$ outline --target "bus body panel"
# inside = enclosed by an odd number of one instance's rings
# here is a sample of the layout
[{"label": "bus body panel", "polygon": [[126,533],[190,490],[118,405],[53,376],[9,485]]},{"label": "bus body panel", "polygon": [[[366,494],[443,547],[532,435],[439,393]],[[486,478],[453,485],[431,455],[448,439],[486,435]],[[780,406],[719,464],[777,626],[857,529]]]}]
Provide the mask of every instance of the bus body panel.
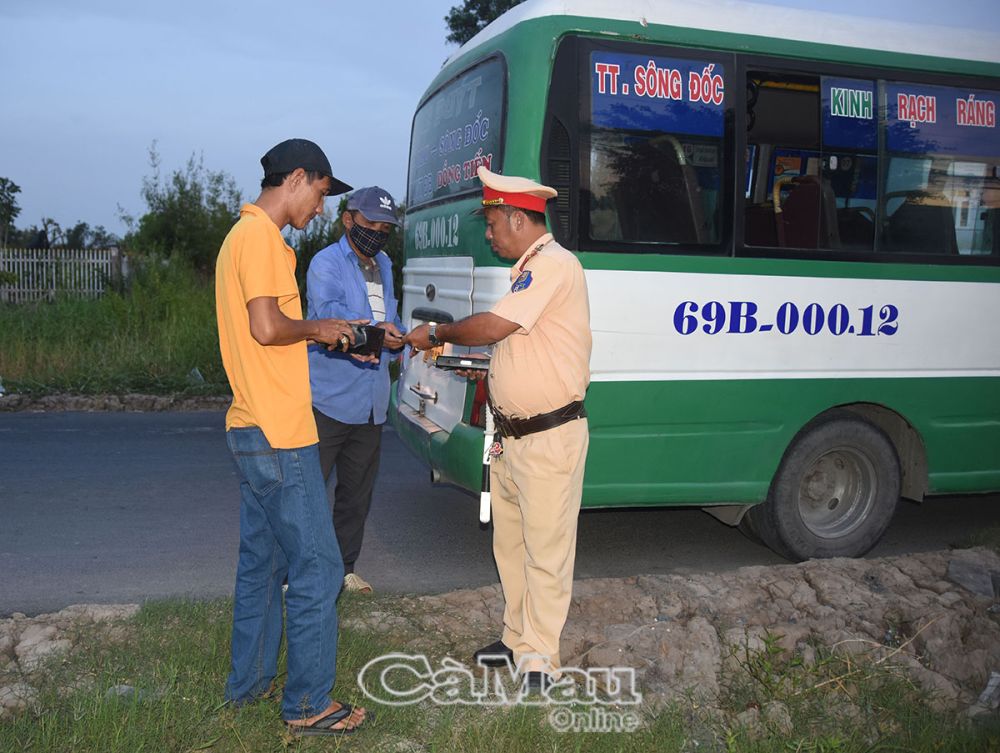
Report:
[{"label": "bus body panel", "polygon": [[[473,262],[472,257],[425,257],[413,260],[404,267],[403,284],[404,293],[401,319],[408,330],[426,321],[454,321],[472,314]],[[435,368],[419,355],[403,365],[399,381],[401,401],[427,419],[437,430],[450,431],[461,417],[465,402],[465,381],[452,374]]]},{"label": "bus body panel", "polygon": [[584,506],[737,503],[762,502],[783,452],[798,431],[812,419],[831,408],[861,404],[881,406],[903,417],[926,442],[930,494],[1000,490],[1000,378],[972,378],[955,380],[923,379],[856,379],[617,382],[595,382],[588,393],[591,445],[584,487]]},{"label": "bus body panel", "polygon": [[[969,378],[956,380],[915,379],[847,380],[840,379],[628,382],[597,382],[587,394],[591,442],[585,477],[583,505],[589,507],[731,504],[762,502],[784,450],[801,427],[828,409],[860,403],[882,406],[904,418],[924,441],[930,468],[928,493],[973,493],[1000,489],[1000,378]],[[404,441],[446,481],[472,490],[478,485],[480,468],[468,460],[482,451],[482,430],[459,422],[450,433],[428,434],[397,412],[395,393],[390,417]]]}]

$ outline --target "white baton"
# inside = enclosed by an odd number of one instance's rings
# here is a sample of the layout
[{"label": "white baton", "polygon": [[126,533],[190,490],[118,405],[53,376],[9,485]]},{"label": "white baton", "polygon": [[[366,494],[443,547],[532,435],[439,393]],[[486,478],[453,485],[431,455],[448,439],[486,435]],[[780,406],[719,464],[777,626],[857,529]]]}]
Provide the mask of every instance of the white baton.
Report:
[{"label": "white baton", "polygon": [[482,524],[489,523],[491,516],[490,469],[491,455],[491,449],[493,444],[495,429],[492,411],[487,407],[485,414],[483,464],[479,519]]}]

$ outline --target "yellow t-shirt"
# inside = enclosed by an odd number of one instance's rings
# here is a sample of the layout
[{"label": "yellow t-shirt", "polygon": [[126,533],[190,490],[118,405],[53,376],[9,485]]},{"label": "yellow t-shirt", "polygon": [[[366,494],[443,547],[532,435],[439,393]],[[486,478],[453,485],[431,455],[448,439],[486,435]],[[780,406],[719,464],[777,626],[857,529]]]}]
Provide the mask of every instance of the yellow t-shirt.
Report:
[{"label": "yellow t-shirt", "polygon": [[278,228],[264,211],[255,205],[247,204],[241,208],[240,217],[223,242],[216,264],[216,308],[222,360],[234,397],[226,418],[226,428],[258,426],[274,449],[293,449],[317,443],[318,437],[312,411],[306,341],[284,346],[262,346],[251,336],[247,303],[257,297],[275,297],[281,312],[290,319],[302,320],[302,306],[294,273],[296,262],[295,253],[284,241]]}]

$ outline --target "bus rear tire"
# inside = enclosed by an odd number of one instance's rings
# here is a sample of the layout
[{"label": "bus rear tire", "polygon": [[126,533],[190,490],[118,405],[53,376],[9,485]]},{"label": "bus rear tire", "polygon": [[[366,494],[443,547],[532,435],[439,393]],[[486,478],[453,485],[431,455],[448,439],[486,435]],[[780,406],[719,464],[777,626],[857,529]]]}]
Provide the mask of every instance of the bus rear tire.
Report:
[{"label": "bus rear tire", "polygon": [[833,411],[807,424],[790,444],[775,475],[765,502],[749,510],[749,527],[770,548],[790,560],[799,561],[812,558],[860,557],[876,545],[892,520],[900,495],[900,464],[894,445],[881,429],[848,411]]}]

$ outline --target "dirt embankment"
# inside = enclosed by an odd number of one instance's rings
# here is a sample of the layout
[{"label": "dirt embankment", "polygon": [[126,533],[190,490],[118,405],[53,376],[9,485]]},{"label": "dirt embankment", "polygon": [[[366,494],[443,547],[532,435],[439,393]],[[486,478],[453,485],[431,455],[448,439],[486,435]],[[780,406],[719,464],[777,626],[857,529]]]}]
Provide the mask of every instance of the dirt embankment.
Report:
[{"label": "dirt embankment", "polygon": [[[996,715],[995,698],[984,708],[976,705],[993,672],[1000,671],[1000,556],[989,549],[932,552],[872,560],[817,560],[795,565],[747,567],[725,574],[643,576],[577,581],[562,646],[563,665],[581,668],[634,667],[645,701],[653,706],[693,695],[710,702],[720,694],[720,679],[732,663],[772,642],[807,665],[825,650],[893,662],[931,694],[937,707],[958,712],[968,707]],[[374,607],[344,621],[346,626],[388,634],[401,651],[426,652],[431,645],[467,662],[472,649],[496,639],[504,607],[498,585],[431,596],[389,598],[390,609]],[[46,660],[72,649],[81,636],[118,635],[138,606],[77,605],[54,614],[0,620],[0,718],[31,705],[37,693],[31,679]]]},{"label": "dirt embankment", "polygon": [[[709,702],[720,693],[720,676],[728,665],[774,638],[784,651],[809,664],[824,650],[891,661],[932,694],[939,708],[955,710],[974,705],[994,672],[1000,672],[1000,555],[987,549],[932,552],[872,560],[833,559],[778,566],[754,566],[723,574],[669,575],[577,581],[562,644],[563,665],[577,667],[634,667],[646,701],[658,704],[694,693]],[[363,628],[402,637],[402,647],[420,651],[430,630],[452,656],[469,661],[470,650],[495,640],[502,622],[503,600],[498,586],[404,599],[392,613],[376,612],[350,622]]]}]

